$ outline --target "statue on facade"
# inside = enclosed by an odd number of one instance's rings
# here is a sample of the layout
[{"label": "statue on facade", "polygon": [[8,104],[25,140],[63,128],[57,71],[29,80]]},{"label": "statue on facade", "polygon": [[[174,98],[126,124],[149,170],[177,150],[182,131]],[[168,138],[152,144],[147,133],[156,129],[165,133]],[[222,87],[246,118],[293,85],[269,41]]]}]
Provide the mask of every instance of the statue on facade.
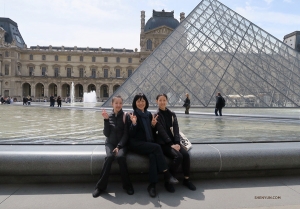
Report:
[{"label": "statue on facade", "polygon": [[0,28],[0,44],[3,45],[4,43],[5,31],[1,26]]}]

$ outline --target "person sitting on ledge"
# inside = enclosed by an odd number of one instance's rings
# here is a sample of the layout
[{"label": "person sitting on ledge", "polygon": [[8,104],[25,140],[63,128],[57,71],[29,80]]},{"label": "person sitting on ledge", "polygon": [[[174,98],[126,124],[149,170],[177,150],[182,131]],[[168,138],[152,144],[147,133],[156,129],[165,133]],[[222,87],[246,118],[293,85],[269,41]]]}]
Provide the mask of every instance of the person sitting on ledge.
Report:
[{"label": "person sitting on ledge", "polygon": [[[156,98],[157,105],[159,107],[155,115],[158,116],[157,123],[157,131],[158,135],[156,140],[158,144],[160,144],[164,154],[168,157],[172,159],[170,167],[170,173],[174,176],[178,169],[181,163],[182,165],[182,169],[184,176],[183,184],[191,190],[196,190],[196,187],[189,181],[190,167],[190,158],[189,154],[180,143],[179,128],[177,118],[175,113],[171,111],[167,108],[168,99],[166,94],[159,94]],[[172,193],[176,191],[172,184],[168,184],[166,181],[165,186],[166,190]],[[174,136],[169,128],[173,127]]]},{"label": "person sitting on ledge", "polygon": [[142,155],[147,155],[149,159],[149,179],[150,183],[147,189],[150,196],[152,197],[156,197],[156,184],[158,181],[158,173],[163,171],[165,182],[170,184],[174,184],[178,183],[178,180],[172,176],[168,170],[167,163],[160,146],[154,142],[155,129],[157,122],[157,117],[153,117],[153,115],[149,112],[147,110],[149,106],[149,102],[144,94],[140,93],[140,94],[135,95],[132,105],[134,112],[128,116],[130,119],[128,124],[129,126],[129,147],[132,152]]},{"label": "person sitting on ledge", "polygon": [[127,192],[130,195],[134,194],[134,191],[131,182],[129,178],[128,170],[126,160],[127,147],[126,146],[128,138],[128,129],[125,118],[126,114],[122,109],[123,101],[122,96],[116,96],[112,98],[112,104],[113,110],[111,114],[109,114],[104,110],[102,110],[102,115],[104,119],[104,127],[103,132],[106,137],[105,146],[106,156],[100,176],[100,180],[97,182],[96,187],[93,193],[93,198],[99,197],[103,191],[107,188],[108,181],[112,163],[114,160],[116,158],[119,165],[123,187]]}]

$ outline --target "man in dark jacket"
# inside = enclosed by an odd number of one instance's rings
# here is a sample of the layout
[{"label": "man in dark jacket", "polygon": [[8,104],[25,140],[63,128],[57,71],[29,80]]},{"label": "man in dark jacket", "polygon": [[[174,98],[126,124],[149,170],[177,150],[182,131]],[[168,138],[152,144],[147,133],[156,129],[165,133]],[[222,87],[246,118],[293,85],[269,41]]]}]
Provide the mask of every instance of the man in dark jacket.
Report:
[{"label": "man in dark jacket", "polygon": [[215,114],[217,117],[218,115],[218,111],[219,113],[219,115],[222,116],[222,109],[225,105],[225,101],[223,97],[221,96],[220,92],[218,92],[216,98]]},{"label": "man in dark jacket", "polygon": [[53,95],[51,95],[50,98],[50,107],[54,107],[55,100]]}]

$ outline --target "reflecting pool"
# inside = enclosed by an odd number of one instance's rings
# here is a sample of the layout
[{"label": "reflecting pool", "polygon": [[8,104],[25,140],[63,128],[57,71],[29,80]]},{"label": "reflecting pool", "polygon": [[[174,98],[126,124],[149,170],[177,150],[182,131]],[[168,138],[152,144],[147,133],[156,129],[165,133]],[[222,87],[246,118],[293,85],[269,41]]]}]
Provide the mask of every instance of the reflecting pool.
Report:
[{"label": "reflecting pool", "polygon": [[[30,106],[24,106],[16,103],[11,105],[0,105],[0,144],[103,144],[105,139],[103,132],[103,122],[100,104],[77,105],[63,104],[63,108],[49,108],[48,104],[40,103],[34,103]],[[194,143],[224,143],[247,142],[284,141],[299,141],[299,137],[300,133],[299,128],[300,123],[299,116],[299,109],[282,109],[277,112],[279,116],[288,116],[285,118],[263,118],[252,116],[255,115],[273,115],[279,109],[246,109],[237,111],[236,109],[224,109],[225,116],[221,117],[216,117],[212,114],[212,110],[203,108],[199,109],[191,109],[191,113],[204,113],[202,114],[191,114],[189,115],[181,114],[185,111],[181,108],[173,108],[177,115],[181,131]],[[251,117],[235,117],[235,114],[251,114]],[[288,117],[295,116],[292,118]]]}]

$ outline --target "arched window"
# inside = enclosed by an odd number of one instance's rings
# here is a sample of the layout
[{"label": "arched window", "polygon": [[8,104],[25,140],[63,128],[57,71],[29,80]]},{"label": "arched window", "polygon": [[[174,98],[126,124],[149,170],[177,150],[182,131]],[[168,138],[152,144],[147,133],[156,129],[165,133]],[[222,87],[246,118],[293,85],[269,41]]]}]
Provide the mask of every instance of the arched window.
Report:
[{"label": "arched window", "polygon": [[113,86],[113,92],[114,92],[121,86],[117,84],[118,85]]},{"label": "arched window", "polygon": [[152,50],[152,42],[149,38],[147,41],[147,50]]},{"label": "arched window", "polygon": [[46,55],[42,55],[42,60],[46,60]]},{"label": "arched window", "polygon": [[42,69],[42,74],[41,72],[42,76],[44,76],[46,75],[46,70],[47,68],[43,66]]},{"label": "arched window", "polygon": [[92,73],[91,77],[94,78],[96,78],[96,69],[92,69]]},{"label": "arched window", "polygon": [[132,69],[128,69],[128,77],[130,77],[132,73],[133,70]]},{"label": "arched window", "polygon": [[121,76],[120,73],[120,69],[116,69],[116,76],[117,78]]},{"label": "arched window", "polygon": [[7,64],[5,64],[5,75],[9,75],[9,65]]},{"label": "arched window", "polygon": [[31,66],[29,68],[29,76],[33,76],[34,74],[34,68],[35,67]]},{"label": "arched window", "polygon": [[31,53],[29,56],[30,61],[31,60],[33,60],[33,55]]},{"label": "arched window", "polygon": [[104,69],[104,78],[108,78],[108,69]]},{"label": "arched window", "polygon": [[67,77],[70,78],[71,76],[71,68],[67,68]]},{"label": "arched window", "polygon": [[60,68],[56,67],[54,69],[54,77],[58,77],[59,73],[59,69]]},{"label": "arched window", "polygon": [[68,61],[71,61],[71,56],[70,55],[67,57]]},{"label": "arched window", "polygon": [[81,77],[82,78],[84,74],[84,68],[80,68],[79,71],[79,77]]},{"label": "arched window", "polygon": [[55,61],[58,61],[58,55],[55,55]]}]

